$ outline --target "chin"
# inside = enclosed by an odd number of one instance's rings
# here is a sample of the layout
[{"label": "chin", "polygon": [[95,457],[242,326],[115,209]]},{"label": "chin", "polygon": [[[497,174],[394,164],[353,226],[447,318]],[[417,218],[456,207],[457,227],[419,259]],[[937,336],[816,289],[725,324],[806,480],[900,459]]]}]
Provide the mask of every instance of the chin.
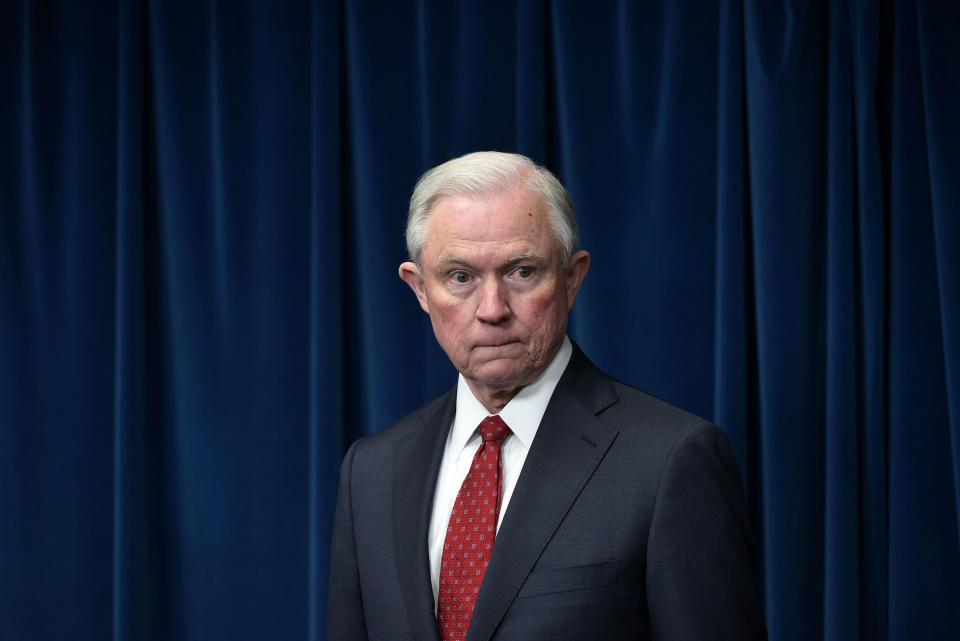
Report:
[{"label": "chin", "polygon": [[464,373],[465,377],[473,380],[485,386],[497,389],[509,389],[526,385],[533,379],[529,370],[515,365],[510,366],[490,364],[476,368],[470,373]]}]

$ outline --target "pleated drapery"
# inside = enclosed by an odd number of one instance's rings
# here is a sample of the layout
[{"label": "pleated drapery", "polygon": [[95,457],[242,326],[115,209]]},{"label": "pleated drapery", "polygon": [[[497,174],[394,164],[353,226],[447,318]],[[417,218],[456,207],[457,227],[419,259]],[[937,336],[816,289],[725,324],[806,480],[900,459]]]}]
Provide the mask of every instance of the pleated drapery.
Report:
[{"label": "pleated drapery", "polygon": [[0,480],[0,639],[324,639],[330,527],[340,459],[347,446],[453,386],[455,376],[415,299],[397,277],[409,191],[422,170],[476,148],[523,152],[554,170],[569,188],[593,264],[571,317],[571,335],[605,371],[721,424],[737,449],[762,560],[762,582],[771,640],[950,639],[960,627],[960,228],[960,8],[955,2],[505,2],[224,2],[21,2],[0,9]]}]

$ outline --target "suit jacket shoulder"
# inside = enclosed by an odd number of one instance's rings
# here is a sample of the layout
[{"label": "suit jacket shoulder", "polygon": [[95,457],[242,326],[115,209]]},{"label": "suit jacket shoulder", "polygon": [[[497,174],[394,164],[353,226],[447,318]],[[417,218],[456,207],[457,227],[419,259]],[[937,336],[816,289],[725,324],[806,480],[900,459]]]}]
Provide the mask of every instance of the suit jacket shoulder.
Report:
[{"label": "suit jacket shoulder", "polygon": [[[601,373],[575,345],[574,354],[547,407],[501,525],[468,632],[469,641],[528,638],[602,639],[765,639],[759,599],[754,584],[753,544],[744,508],[735,456],[722,431],[714,424]],[[449,392],[379,432],[356,442],[344,460],[334,537],[330,605],[330,639],[413,639],[437,641],[426,540],[438,468],[455,409],[455,391]]]}]

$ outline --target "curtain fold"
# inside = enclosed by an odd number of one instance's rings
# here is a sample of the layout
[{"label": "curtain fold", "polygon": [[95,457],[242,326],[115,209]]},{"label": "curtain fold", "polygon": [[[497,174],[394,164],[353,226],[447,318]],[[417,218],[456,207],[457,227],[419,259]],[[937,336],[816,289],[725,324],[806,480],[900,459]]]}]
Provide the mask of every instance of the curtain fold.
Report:
[{"label": "curtain fold", "polygon": [[151,199],[145,191],[145,136],[143,107],[146,88],[142,39],[145,16],[137,4],[119,4],[117,9],[114,34],[116,45],[116,73],[114,149],[114,210],[116,221],[113,242],[115,262],[114,272],[113,415],[113,477],[111,631],[113,639],[151,638],[151,630],[162,624],[161,611],[151,577],[162,567],[148,551],[157,548],[157,492],[159,477],[151,435],[155,434],[148,417],[147,331],[145,320],[146,252],[144,215]]},{"label": "curtain fold", "polygon": [[359,433],[358,426],[347,422],[346,387],[343,374],[346,370],[344,291],[343,278],[330,276],[342,273],[344,262],[343,239],[348,213],[344,196],[346,115],[342,98],[344,81],[343,36],[343,10],[337,3],[314,3],[310,14],[310,72],[309,103],[305,105],[310,124],[309,228],[309,288],[304,292],[309,301],[309,376],[306,391],[309,396],[309,493],[306,508],[309,512],[308,553],[303,571],[307,573],[306,635],[309,640],[324,639],[328,581],[332,515],[335,511],[336,495],[330,490],[338,484],[340,455]]},{"label": "curtain fold", "polygon": [[481,3],[352,1],[36,3],[20,0],[0,12],[0,223],[0,637],[14,639],[325,639],[329,539],[341,456],[352,440],[381,428],[454,385],[455,373],[434,340],[430,323],[395,272],[404,255],[405,207],[416,178],[430,166],[475,149],[517,150],[552,168],[571,192],[593,266],[571,315],[570,335],[607,372],[719,423],[737,452],[755,531],[770,639],[949,639],[960,624],[960,288],[960,51],[960,7],[945,1],[578,3],[550,0]]},{"label": "curtain fold", "polygon": [[[941,20],[935,8],[919,2],[916,8],[917,36],[920,43],[919,57],[923,104],[924,131],[927,150],[927,162],[935,247],[941,328],[945,366],[946,390],[960,390],[960,301],[951,294],[960,291],[960,189],[955,178],[960,175],[960,151],[945,141],[960,139],[960,126],[952,114],[955,106],[949,97],[960,94],[960,83],[956,71],[956,60],[950,56],[951,22]],[[960,518],[960,395],[951,392],[947,397],[955,499]]]}]

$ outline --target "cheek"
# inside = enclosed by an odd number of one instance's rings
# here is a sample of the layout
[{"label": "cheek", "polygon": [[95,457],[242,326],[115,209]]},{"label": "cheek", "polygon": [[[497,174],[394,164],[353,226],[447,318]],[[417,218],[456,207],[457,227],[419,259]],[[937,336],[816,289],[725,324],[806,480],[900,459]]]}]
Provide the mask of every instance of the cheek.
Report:
[{"label": "cheek", "polygon": [[556,330],[557,326],[562,324],[567,314],[566,301],[565,297],[554,294],[544,294],[544,295],[526,300],[522,308],[521,314],[525,322],[531,329],[531,334],[548,334]]},{"label": "cheek", "polygon": [[469,315],[462,305],[452,305],[436,304],[431,307],[432,312],[430,316],[434,331],[438,338],[444,342],[447,338],[452,340],[462,335],[469,321]]},{"label": "cheek", "polygon": [[433,320],[435,325],[439,323],[445,324],[451,322],[455,319],[458,306],[454,300],[439,286],[434,285],[428,288],[427,297],[429,303],[431,319]]}]

